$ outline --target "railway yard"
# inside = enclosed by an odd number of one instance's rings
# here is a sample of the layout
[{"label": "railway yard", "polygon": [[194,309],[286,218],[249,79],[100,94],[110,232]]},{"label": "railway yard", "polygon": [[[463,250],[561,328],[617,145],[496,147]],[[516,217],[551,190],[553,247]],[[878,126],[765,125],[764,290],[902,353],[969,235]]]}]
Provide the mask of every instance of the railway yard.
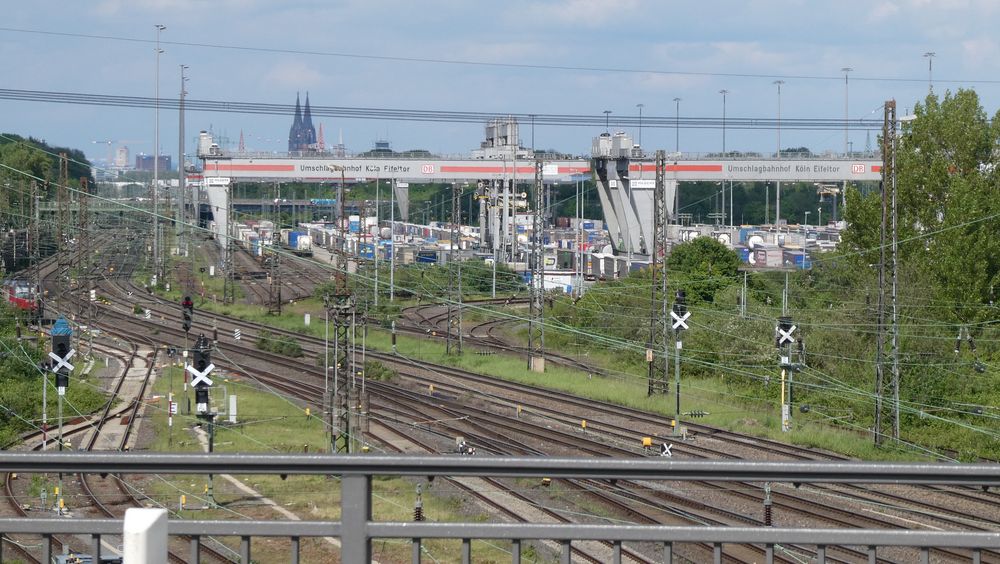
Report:
[{"label": "railway yard", "polygon": [[[330,452],[336,440],[323,359],[330,342],[311,333],[230,315],[197,265],[218,263],[218,246],[199,239],[193,260],[176,259],[171,282],[196,299],[191,331],[182,330],[180,301],[153,293],[141,283],[143,241],[99,235],[100,258],[87,273],[76,272],[73,281],[53,257],[40,267],[49,314],[86,321],[94,375],[86,380],[108,394],[101,411],[69,418],[61,430],[68,450],[142,451],[162,447],[164,432],[175,449],[200,450],[206,446],[204,424],[190,410],[192,394],[175,355],[200,334],[213,340],[211,361],[234,393],[265,396],[285,406],[281,412],[240,413],[241,426],[218,422],[217,452],[250,444],[264,452]],[[671,458],[776,461],[847,460],[841,455],[736,433],[689,420],[677,421],[684,438],[675,436],[668,416],[477,373],[446,363],[435,363],[384,348],[354,348],[362,367],[352,409],[351,451],[393,454],[469,454],[475,456],[575,456],[633,458],[661,456],[660,445],[668,445]],[[386,492],[386,514],[405,517],[421,506],[422,519],[452,518],[457,513],[502,522],[641,524],[994,531],[1000,530],[1000,492],[957,486],[934,486],[618,480],[544,480],[455,478],[434,481],[398,480]],[[5,515],[29,519],[48,516],[65,500],[65,513],[73,517],[120,517],[127,507],[168,506],[185,518],[253,518],[304,519],[335,516],[335,491],[293,478],[272,482],[218,476],[202,489],[201,479],[106,475],[34,476],[7,474]],[[462,342],[466,353],[526,358],[529,351],[515,343],[519,316],[509,315],[466,323]],[[392,334],[402,339],[440,341],[448,333],[449,307],[436,302],[404,306]],[[280,262],[283,300],[292,305],[332,280],[330,264],[298,257]],[[169,561],[240,562],[240,538],[171,538]],[[623,548],[588,540],[572,544],[572,561],[607,562],[615,555],[630,562],[660,562],[655,546],[638,542]],[[248,253],[236,253],[237,304],[259,307],[270,299],[268,275]],[[760,562],[767,556],[762,545],[727,545],[721,556],[712,544],[688,543],[674,547],[675,561]],[[830,547],[822,552],[827,562],[909,562],[919,560],[918,550],[897,548]],[[53,536],[51,550],[114,553],[120,539],[101,537],[103,549],[84,536]],[[606,386],[611,381],[600,367],[551,350],[546,361]],[[28,562],[43,562],[37,539],[4,536],[4,554]],[[305,561],[327,561],[336,551],[336,538],[304,541],[300,550]],[[778,562],[804,562],[818,558],[817,546],[783,545],[772,556]],[[293,340],[302,350],[298,357],[262,350],[254,344],[264,337]],[[477,311],[524,309],[524,298],[512,296],[466,304]],[[409,542],[376,546],[375,559],[384,562],[409,560]],[[23,436],[19,449],[59,448],[51,429]],[[267,540],[255,544],[255,558],[271,561],[287,551],[287,541]],[[969,550],[938,548],[929,552],[931,562],[971,562]],[[448,561],[455,558],[454,547],[428,542],[422,548],[428,557]],[[168,430],[164,378],[181,405]],[[255,425],[279,420],[289,436],[255,435]],[[556,557],[558,543],[539,542],[531,554],[542,562]],[[510,560],[504,547],[487,547],[485,560]],[[1000,552],[982,551],[977,562],[1000,562]],[[58,482],[61,500],[38,498],[40,489],[52,494]],[[88,300],[82,280],[90,280],[99,299]],[[368,378],[373,362],[386,377]]]}]

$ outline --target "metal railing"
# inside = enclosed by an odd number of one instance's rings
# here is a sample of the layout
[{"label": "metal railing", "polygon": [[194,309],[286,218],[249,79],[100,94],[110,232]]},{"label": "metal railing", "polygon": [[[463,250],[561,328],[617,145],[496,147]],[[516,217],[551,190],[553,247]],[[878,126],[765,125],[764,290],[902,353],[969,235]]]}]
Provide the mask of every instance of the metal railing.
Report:
[{"label": "metal railing", "polygon": [[[301,537],[338,537],[341,542],[341,561],[352,563],[371,562],[373,539],[413,539],[413,562],[420,561],[420,543],[426,539],[461,539],[463,562],[471,561],[471,540],[510,540],[513,562],[520,562],[521,542],[539,540],[559,543],[562,562],[570,562],[573,541],[605,541],[611,543],[612,560],[620,563],[623,542],[650,542],[660,544],[663,562],[671,562],[675,543],[707,543],[713,547],[714,561],[721,561],[725,544],[752,544],[764,547],[766,562],[772,562],[776,545],[816,545],[817,561],[824,563],[828,546],[866,546],[869,561],[874,562],[878,548],[895,546],[917,548],[923,562],[929,562],[932,548],[955,548],[971,550],[970,561],[979,563],[983,550],[1000,550],[1000,531],[883,530],[879,529],[799,529],[756,527],[711,527],[520,523],[471,523],[382,522],[372,520],[372,480],[374,476],[461,476],[514,478],[539,477],[570,479],[694,480],[805,483],[936,484],[988,487],[1000,486],[1000,464],[813,462],[677,461],[658,459],[520,458],[437,456],[369,456],[214,454],[32,453],[6,452],[0,461],[0,471],[26,473],[215,474],[331,475],[341,476],[341,521],[238,521],[170,520],[168,534],[192,536],[190,562],[197,562],[201,536],[241,537],[241,561],[250,562],[252,537],[283,537],[291,539],[290,562],[298,562]],[[0,534],[42,534],[46,563],[51,555],[51,537],[57,534],[91,535],[94,548],[99,548],[101,535],[121,535],[123,521],[111,519],[0,519]]]}]

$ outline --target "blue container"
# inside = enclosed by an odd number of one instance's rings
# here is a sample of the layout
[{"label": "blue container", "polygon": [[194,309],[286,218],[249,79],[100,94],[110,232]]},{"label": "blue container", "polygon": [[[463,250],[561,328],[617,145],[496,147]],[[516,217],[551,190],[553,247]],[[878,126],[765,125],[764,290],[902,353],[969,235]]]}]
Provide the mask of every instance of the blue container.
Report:
[{"label": "blue container", "polygon": [[812,268],[812,261],[808,254],[804,255],[800,252],[785,252],[784,259],[786,264],[790,262],[796,269],[808,269]]},{"label": "blue container", "polygon": [[416,257],[416,263],[424,263],[433,264],[437,262],[437,252],[432,250],[428,250],[424,251],[418,251]]},{"label": "blue container", "polygon": [[594,222],[592,221],[585,221],[583,222],[582,223],[582,228],[585,229],[594,229]]},{"label": "blue container", "polygon": [[739,237],[738,242],[743,243],[751,236],[755,229],[753,228],[746,227],[744,228],[740,228],[739,233]]},{"label": "blue container", "polygon": [[360,255],[362,258],[373,259],[374,257],[374,245],[369,243],[363,243],[360,248]]},{"label": "blue container", "polygon": [[743,247],[738,248],[742,262],[748,263],[752,251],[749,248]]},{"label": "blue container", "polygon": [[353,221],[353,220],[349,222],[349,231],[352,233],[356,233],[360,232],[360,221]]}]

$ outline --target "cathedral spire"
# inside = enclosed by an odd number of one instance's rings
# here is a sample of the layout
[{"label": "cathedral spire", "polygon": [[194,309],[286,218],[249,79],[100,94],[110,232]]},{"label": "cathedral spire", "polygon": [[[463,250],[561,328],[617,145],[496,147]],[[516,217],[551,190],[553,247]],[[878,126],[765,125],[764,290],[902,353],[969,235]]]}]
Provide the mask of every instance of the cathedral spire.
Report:
[{"label": "cathedral spire", "polygon": [[316,144],[316,131],[313,125],[308,91],[307,90],[302,127],[302,136],[304,144],[311,148]]},{"label": "cathedral spire", "polygon": [[304,140],[303,129],[303,122],[299,95],[297,92],[293,123],[290,130],[289,135],[288,149],[290,152],[300,150]]}]

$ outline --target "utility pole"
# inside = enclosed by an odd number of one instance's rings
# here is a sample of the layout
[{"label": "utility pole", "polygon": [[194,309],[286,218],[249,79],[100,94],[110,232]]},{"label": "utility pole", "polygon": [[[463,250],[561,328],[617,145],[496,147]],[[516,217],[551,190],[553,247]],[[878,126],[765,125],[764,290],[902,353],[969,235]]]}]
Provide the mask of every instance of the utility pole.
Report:
[{"label": "utility pole", "polygon": [[37,181],[31,180],[31,200],[34,206],[34,223],[31,230],[32,236],[32,244],[31,257],[34,281],[34,300],[36,322],[40,328],[43,317],[42,285],[39,242],[40,244],[40,199]]},{"label": "utility pole", "polygon": [[[885,102],[883,127],[882,208],[880,238],[879,291],[877,317],[877,342],[874,439],[876,445],[881,445],[886,435],[890,435],[894,440],[899,441],[899,353],[898,330],[897,275],[897,248],[898,242],[897,225],[896,152],[898,144],[895,99]],[[891,375],[886,378],[886,346],[887,342],[892,356]],[[891,303],[891,320],[887,328],[885,319],[886,293]],[[887,235],[891,237],[888,258],[886,241]],[[891,397],[891,406],[886,406],[886,397]]]},{"label": "utility pole", "polygon": [[185,128],[184,105],[186,93],[185,84],[187,80],[184,72],[189,66],[181,64],[180,70],[179,115],[178,147],[179,199],[179,206],[175,228],[175,232],[178,239],[178,245],[181,250],[182,256],[187,256],[187,250],[185,234],[187,230],[186,197],[185,144]]},{"label": "utility pole", "polygon": [[461,341],[453,352],[453,329],[457,323],[459,335],[461,331],[461,311],[460,280],[460,274],[456,262],[456,248],[458,244],[459,231],[458,226],[460,222],[459,211],[459,201],[461,190],[459,183],[455,182],[452,186],[452,197],[449,251],[448,255],[449,287],[447,302],[448,314],[446,341],[446,354],[454,352],[461,354]]},{"label": "utility pole", "polygon": [[347,229],[344,190],[346,182],[344,167],[336,165],[329,165],[330,170],[341,172],[341,181],[338,187],[337,203],[338,207],[337,218],[339,240],[334,256],[336,260],[334,275],[335,288],[332,302],[327,309],[334,311],[334,386],[332,391],[334,395],[329,404],[336,407],[330,410],[331,430],[336,429],[336,433],[332,433],[331,453],[349,453],[353,451],[352,445],[355,434],[352,427],[351,400],[354,378],[352,367],[352,335],[355,316],[355,300],[348,283],[347,275],[348,263],[345,249]]},{"label": "utility pole", "polygon": [[59,174],[57,186],[57,207],[58,205],[56,232],[57,242],[56,244],[60,286],[66,289],[69,288],[70,269],[72,265],[71,253],[68,243],[70,233],[72,213],[70,209],[70,195],[68,189],[68,158],[66,153],[59,153]]},{"label": "utility pole", "polygon": [[544,372],[545,368],[544,345],[544,328],[543,324],[544,312],[544,263],[542,218],[544,213],[543,206],[543,165],[541,159],[535,159],[534,205],[531,261],[529,261],[531,274],[531,288],[528,345],[529,352],[528,369],[537,372]]},{"label": "utility pole", "polygon": [[394,279],[395,265],[397,250],[395,247],[395,201],[396,179],[391,180],[390,201],[390,240],[391,244],[390,261],[390,271],[389,296],[390,302],[394,302]]},{"label": "utility pole", "polygon": [[90,358],[93,348],[93,338],[94,304],[96,296],[94,295],[94,277],[90,271],[91,263],[90,232],[95,227],[91,222],[89,211],[90,189],[88,177],[80,177],[81,190],[78,199],[79,204],[78,223],[78,270],[79,276],[83,277],[87,303],[86,318],[88,330],[88,346],[86,357]]},{"label": "utility pole", "polygon": [[655,175],[653,244],[650,259],[651,285],[650,316],[650,332],[647,353],[648,375],[648,386],[647,395],[664,394],[668,392],[667,371],[669,352],[666,336],[668,332],[667,270],[665,266],[667,240],[666,235],[667,213],[664,175],[665,167],[665,152],[658,149],[655,158]]},{"label": "utility pole", "polygon": [[272,249],[268,279],[269,283],[269,298],[268,311],[269,315],[281,315],[282,306],[281,285],[280,256],[280,252]]},{"label": "utility pole", "polygon": [[231,184],[227,189],[227,195],[226,199],[227,205],[225,212],[227,215],[224,251],[224,271],[223,304],[235,303],[236,292],[235,273],[234,246],[232,242],[232,232],[233,228],[231,207],[233,188]]},{"label": "utility pole", "polygon": [[155,97],[154,107],[155,125],[154,129],[153,168],[152,204],[153,208],[153,244],[154,270],[157,283],[161,282],[163,274],[162,269],[161,250],[161,243],[159,239],[159,214],[158,205],[159,183],[159,59],[163,51],[160,47],[160,33],[167,28],[161,24],[156,24],[155,70]]}]

